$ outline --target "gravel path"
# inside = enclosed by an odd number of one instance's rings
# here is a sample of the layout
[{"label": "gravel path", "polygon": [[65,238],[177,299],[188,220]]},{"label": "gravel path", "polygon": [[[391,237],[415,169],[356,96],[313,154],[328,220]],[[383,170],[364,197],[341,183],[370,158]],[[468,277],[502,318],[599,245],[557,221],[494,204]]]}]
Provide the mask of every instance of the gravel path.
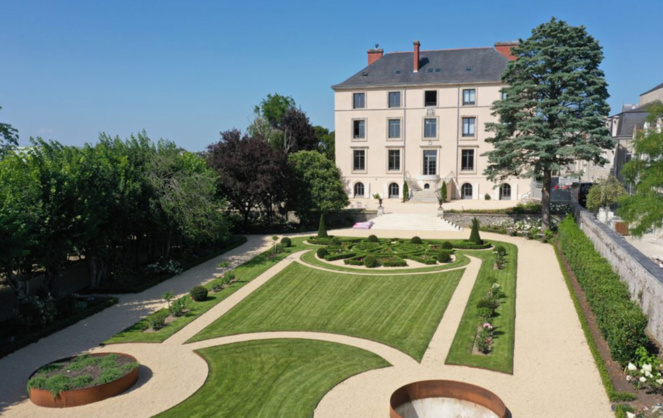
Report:
[{"label": "gravel path", "polygon": [[[387,417],[389,397],[396,388],[413,381],[431,379],[454,379],[480,385],[499,394],[515,417],[611,417],[610,404],[603,388],[551,246],[525,239],[482,233],[482,237],[515,243],[519,248],[515,357],[513,375],[460,366],[447,366],[444,362],[478,272],[480,261],[472,257],[460,282],[420,364],[401,352],[380,343],[341,335],[305,332],[275,332],[236,335],[188,344],[183,343],[238,303],[297,258],[301,253],[294,254],[282,261],[161,344],[126,344],[97,347],[92,351],[119,351],[135,355],[143,366],[138,385],[125,394],[102,402],[81,407],[58,410],[39,408],[25,400],[25,380],[30,371],[48,361],[87,350],[161,305],[157,296],[174,286],[170,282],[159,290],[153,289],[123,300],[116,306],[1,360],[0,407],[7,416],[116,416],[147,417],[174,406],[192,394],[204,384],[208,371],[205,361],[194,353],[194,349],[248,340],[278,338],[307,338],[341,343],[365,349],[381,356],[391,363],[392,367],[362,373],[343,382],[326,394],[316,409],[315,418],[336,417]],[[211,277],[218,262],[227,257],[239,259],[241,252],[252,249],[251,257],[270,245],[270,237],[251,237],[248,243],[223,257],[200,266],[198,272],[187,271],[174,280],[185,281],[184,290]],[[467,234],[422,232],[417,234],[423,238],[460,238]],[[409,238],[410,234],[404,231],[379,231],[379,236]],[[367,231],[341,230],[333,232],[339,236],[367,236]]]}]

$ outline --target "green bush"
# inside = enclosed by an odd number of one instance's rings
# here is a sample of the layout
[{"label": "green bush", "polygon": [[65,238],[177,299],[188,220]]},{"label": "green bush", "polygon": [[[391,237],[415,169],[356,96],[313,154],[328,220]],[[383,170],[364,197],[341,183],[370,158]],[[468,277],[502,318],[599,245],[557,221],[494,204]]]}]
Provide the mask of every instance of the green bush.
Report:
[{"label": "green bush", "polygon": [[609,345],[611,356],[623,366],[634,358],[636,350],[641,346],[652,347],[652,343],[645,333],[647,319],[637,304],[631,300],[631,296],[627,286],[612,269],[608,261],[603,258],[594,248],[592,243],[576,224],[572,217],[568,216],[559,225],[558,236],[560,247],[585,294],[597,321],[599,329]]},{"label": "green bush", "polygon": [[451,261],[451,257],[449,253],[444,251],[442,251],[438,254],[437,259],[437,261],[441,263],[447,263]]},{"label": "green bush", "polygon": [[475,244],[479,245],[483,244],[483,240],[480,237],[479,233],[479,229],[480,225],[478,220],[476,217],[472,219],[471,235],[470,233],[469,241]]},{"label": "green bush", "polygon": [[410,242],[413,244],[422,244],[422,241],[420,237],[416,236],[415,236],[411,238]]},{"label": "green bush", "polygon": [[376,257],[372,255],[369,255],[365,257],[364,261],[364,265],[369,268],[374,268],[380,266]]},{"label": "green bush", "polygon": [[502,256],[503,256],[506,254],[506,250],[504,246],[502,245],[497,245],[494,250],[496,253]]},{"label": "green bush", "polygon": [[281,239],[281,245],[286,248],[288,248],[292,246],[291,238],[285,237]]},{"label": "green bush", "polygon": [[208,291],[205,287],[201,286],[195,286],[195,287],[191,289],[190,294],[191,298],[195,301],[203,301],[207,299],[208,295]]},{"label": "green bush", "polygon": [[342,242],[339,238],[335,237],[332,237],[330,241],[332,245],[341,245],[342,243]]},{"label": "green bush", "polygon": [[319,258],[323,259],[327,256],[329,255],[329,251],[325,248],[319,248],[316,253],[318,257]]},{"label": "green bush", "polygon": [[320,217],[319,226],[317,237],[320,238],[324,238],[328,237],[326,226],[325,222],[324,213],[321,213]]},{"label": "green bush", "polygon": [[375,235],[369,235],[367,239],[367,242],[376,243],[379,241],[377,236]]},{"label": "green bush", "polygon": [[457,249],[483,249],[490,248],[492,244],[485,242],[482,244],[476,244],[469,241],[465,241],[461,242],[457,242],[453,244],[453,247]]},{"label": "green bush", "polygon": [[187,297],[183,297],[176,300],[175,300],[170,304],[169,309],[170,314],[176,317],[182,316],[187,306]]},{"label": "green bush", "polygon": [[448,250],[454,249],[453,248],[453,244],[452,243],[448,241],[444,241],[442,244],[442,248]]},{"label": "green bush", "polygon": [[330,254],[324,257],[325,260],[329,261],[333,261],[355,257],[357,254],[353,252],[343,252],[345,253],[331,254]]},{"label": "green bush", "polygon": [[151,329],[156,330],[163,328],[165,325],[165,321],[169,314],[168,310],[160,310],[149,316],[148,317],[148,323]]}]

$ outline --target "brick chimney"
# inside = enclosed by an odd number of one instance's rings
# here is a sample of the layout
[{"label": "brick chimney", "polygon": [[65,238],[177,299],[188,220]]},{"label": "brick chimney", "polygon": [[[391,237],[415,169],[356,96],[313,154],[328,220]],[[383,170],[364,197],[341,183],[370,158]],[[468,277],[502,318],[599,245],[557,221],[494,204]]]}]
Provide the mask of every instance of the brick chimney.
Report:
[{"label": "brick chimney", "polygon": [[376,44],[376,48],[370,49],[367,51],[368,57],[368,63],[369,67],[370,65],[378,60],[383,57],[383,49],[379,48],[378,49],[379,44]]},{"label": "brick chimney", "polygon": [[419,69],[420,53],[420,42],[416,39],[413,44],[414,44],[414,57],[413,68],[413,72],[417,73]]},{"label": "brick chimney", "polygon": [[509,60],[513,60],[517,59],[517,57],[511,54],[511,48],[518,45],[518,41],[511,41],[509,42],[496,42],[494,45],[495,49],[502,55]]}]

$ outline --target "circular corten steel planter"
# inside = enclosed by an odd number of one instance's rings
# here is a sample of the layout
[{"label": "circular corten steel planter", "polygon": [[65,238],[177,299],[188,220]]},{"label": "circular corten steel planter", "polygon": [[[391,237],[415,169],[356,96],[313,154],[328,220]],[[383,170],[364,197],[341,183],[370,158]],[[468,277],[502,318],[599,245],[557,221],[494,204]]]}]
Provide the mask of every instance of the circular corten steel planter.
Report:
[{"label": "circular corten steel planter", "polygon": [[426,381],[413,382],[398,389],[393,393],[390,399],[390,418],[403,418],[395,409],[409,402],[427,398],[452,398],[471,402],[484,407],[495,413],[498,417],[503,418],[507,417],[507,408],[500,398],[491,391],[475,385],[456,381],[444,380],[430,380]]},{"label": "circular corten steel planter", "polygon": [[[139,376],[139,367],[136,367],[128,373],[120,378],[111,382],[87,388],[75,389],[63,391],[54,399],[50,391],[41,389],[31,388],[29,394],[30,400],[35,404],[39,406],[46,407],[58,408],[79,406],[99,401],[111,397],[115,396],[125,391],[135,384]],[[131,359],[131,361],[137,361],[133,356],[121,353],[109,353],[94,353],[88,355],[96,357],[114,354]],[[55,362],[61,362],[69,360],[75,357],[70,357],[54,361]],[[31,377],[38,371],[34,371],[30,376]]]}]

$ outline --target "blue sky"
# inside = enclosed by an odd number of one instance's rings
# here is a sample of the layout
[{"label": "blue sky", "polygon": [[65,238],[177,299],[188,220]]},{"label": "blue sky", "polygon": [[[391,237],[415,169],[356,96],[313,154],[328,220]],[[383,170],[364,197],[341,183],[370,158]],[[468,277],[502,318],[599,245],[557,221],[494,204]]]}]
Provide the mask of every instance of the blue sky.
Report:
[{"label": "blue sky", "polygon": [[542,4],[534,1],[368,1],[298,2],[234,1],[57,1],[0,0],[3,19],[0,29],[0,107],[0,120],[18,127],[22,145],[33,135],[73,145],[96,141],[99,131],[124,137],[144,129],[153,139],[167,138],[194,152],[218,140],[218,132],[235,127],[243,130],[252,118],[253,108],[266,94],[276,92],[293,97],[314,123],[333,129],[333,95],[330,86],[352,75],[366,65],[366,50],[378,42],[385,52],[410,50],[414,39],[420,39],[423,49],[491,46],[494,42],[528,37],[532,28],[554,16],[576,25],[585,25],[604,47],[604,64],[613,112],[624,103],[637,103],[639,94],[663,82],[663,54],[659,43],[663,0],[641,0],[627,4],[622,1],[548,1]]}]

